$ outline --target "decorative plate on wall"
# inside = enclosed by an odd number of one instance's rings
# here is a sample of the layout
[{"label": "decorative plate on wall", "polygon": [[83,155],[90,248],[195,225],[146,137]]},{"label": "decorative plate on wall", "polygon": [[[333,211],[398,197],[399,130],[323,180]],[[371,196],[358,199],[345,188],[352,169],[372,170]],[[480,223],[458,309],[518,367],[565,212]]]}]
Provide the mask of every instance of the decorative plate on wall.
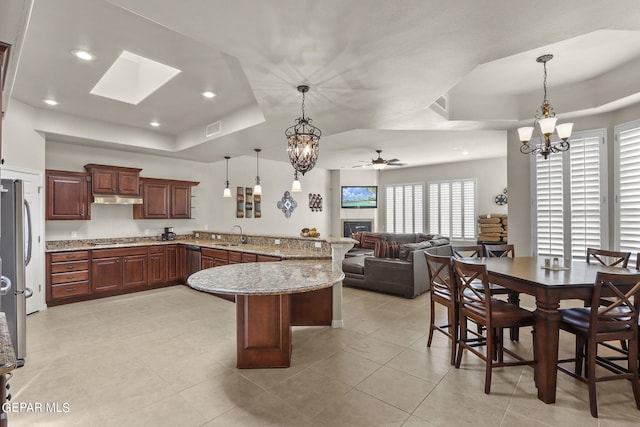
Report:
[{"label": "decorative plate on wall", "polygon": [[503,205],[507,204],[508,200],[507,195],[505,194],[500,194],[495,197],[495,203],[498,205]]},{"label": "decorative plate on wall", "polygon": [[286,218],[289,218],[294,209],[297,207],[297,203],[291,196],[289,191],[285,191],[283,196],[281,200],[277,202],[277,208],[283,211]]}]

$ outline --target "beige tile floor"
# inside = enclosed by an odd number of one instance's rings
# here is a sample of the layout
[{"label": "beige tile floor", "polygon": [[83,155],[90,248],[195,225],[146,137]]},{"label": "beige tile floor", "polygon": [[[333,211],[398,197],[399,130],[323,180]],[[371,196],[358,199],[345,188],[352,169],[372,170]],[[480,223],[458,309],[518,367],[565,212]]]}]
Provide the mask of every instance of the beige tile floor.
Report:
[{"label": "beige tile floor", "polygon": [[[502,368],[494,372],[491,395],[483,395],[484,365],[472,355],[466,354],[459,370],[449,366],[449,340],[437,333],[432,348],[426,348],[429,294],[411,300],[348,288],[344,289],[344,329],[294,327],[292,365],[289,369],[243,370],[235,369],[235,304],[179,286],[53,308],[28,316],[28,353],[26,366],[17,370],[10,383],[13,402],[70,404],[68,413],[17,412],[8,414],[11,427],[21,426],[228,426],[232,425],[317,426],[519,426],[640,426],[640,412],[635,407],[629,382],[621,381],[598,384],[600,419],[589,416],[587,386],[560,374],[557,403],[548,406],[537,400],[531,367]],[[519,351],[531,351],[531,335],[523,330]],[[568,336],[562,336],[563,350],[567,357],[573,345]],[[445,312],[438,310],[438,317],[443,318]]]}]

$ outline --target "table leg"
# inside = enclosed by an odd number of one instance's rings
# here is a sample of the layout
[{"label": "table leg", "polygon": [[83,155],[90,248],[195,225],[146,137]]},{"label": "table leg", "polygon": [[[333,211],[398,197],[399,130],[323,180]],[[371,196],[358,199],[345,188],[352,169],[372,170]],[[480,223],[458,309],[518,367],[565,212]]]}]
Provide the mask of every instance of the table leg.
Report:
[{"label": "table leg", "polygon": [[291,359],[290,295],[238,295],[236,299],[237,321],[237,368],[266,368],[289,367]]},{"label": "table leg", "polygon": [[554,403],[556,398],[557,370],[559,339],[559,324],[561,316],[558,311],[559,303],[557,299],[549,301],[537,295],[536,302],[537,309],[535,313],[536,319],[534,335],[535,366],[535,382],[538,389],[538,398],[546,403]]}]

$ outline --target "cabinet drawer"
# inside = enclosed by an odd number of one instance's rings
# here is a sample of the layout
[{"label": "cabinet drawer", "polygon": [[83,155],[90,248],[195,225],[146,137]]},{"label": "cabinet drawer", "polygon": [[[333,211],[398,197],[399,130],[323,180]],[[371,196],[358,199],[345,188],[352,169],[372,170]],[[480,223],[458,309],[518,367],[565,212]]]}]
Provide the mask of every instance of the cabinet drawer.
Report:
[{"label": "cabinet drawer", "polygon": [[229,258],[228,256],[229,262],[242,262],[242,254],[239,252],[237,252],[229,251]]},{"label": "cabinet drawer", "polygon": [[80,261],[75,261],[55,263],[51,263],[51,273],[58,273],[67,272],[88,270],[89,262],[88,260],[84,260]]},{"label": "cabinet drawer", "polygon": [[88,281],[79,281],[81,282],[70,283],[62,285],[56,285],[51,287],[51,292],[52,298],[56,299],[80,295],[85,295],[90,293],[90,289]]},{"label": "cabinet drawer", "polygon": [[151,254],[164,253],[166,248],[165,246],[150,246],[149,249],[149,253]]},{"label": "cabinet drawer", "polygon": [[257,260],[257,256],[256,254],[242,253],[242,261],[243,263],[247,263],[256,262]]},{"label": "cabinet drawer", "polygon": [[272,262],[281,261],[281,258],[273,256],[259,255],[257,257],[257,261],[260,262]]},{"label": "cabinet drawer", "polygon": [[203,256],[209,256],[209,257],[218,259],[227,260],[228,258],[228,251],[224,250],[208,248],[202,248],[202,252]]},{"label": "cabinet drawer", "polygon": [[60,262],[78,260],[88,260],[89,256],[88,251],[76,251],[72,252],[67,252],[55,253],[51,254],[51,262]]},{"label": "cabinet drawer", "polygon": [[56,284],[71,282],[87,281],[89,277],[88,271],[77,271],[79,272],[60,273],[51,275],[51,283],[55,285]]}]

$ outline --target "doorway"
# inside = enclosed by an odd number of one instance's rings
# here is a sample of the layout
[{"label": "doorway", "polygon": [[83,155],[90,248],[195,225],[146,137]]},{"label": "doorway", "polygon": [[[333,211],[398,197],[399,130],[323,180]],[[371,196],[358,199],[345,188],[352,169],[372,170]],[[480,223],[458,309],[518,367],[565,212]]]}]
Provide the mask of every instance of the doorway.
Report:
[{"label": "doorway", "polygon": [[31,259],[26,268],[25,279],[26,287],[33,291],[33,295],[26,299],[26,310],[27,314],[46,309],[46,304],[44,280],[44,253],[43,224],[43,174],[38,171],[13,167],[3,167],[1,173],[1,177],[5,179],[18,179],[24,181],[24,193],[25,201],[29,206],[31,217],[32,252]]}]

